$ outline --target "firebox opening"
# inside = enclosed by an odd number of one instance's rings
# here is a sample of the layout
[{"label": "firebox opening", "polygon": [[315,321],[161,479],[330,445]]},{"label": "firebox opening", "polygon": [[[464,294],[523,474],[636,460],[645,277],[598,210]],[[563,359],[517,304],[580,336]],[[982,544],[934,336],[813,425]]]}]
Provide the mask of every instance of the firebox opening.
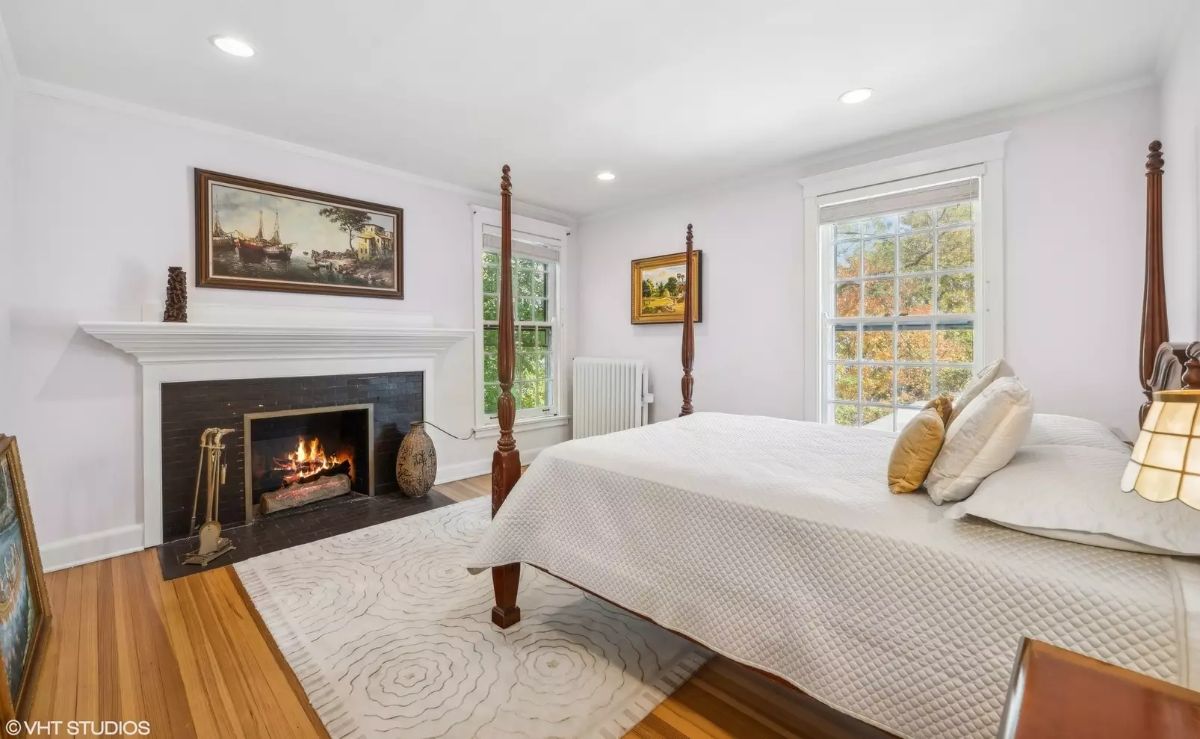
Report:
[{"label": "firebox opening", "polygon": [[246,521],[274,512],[341,495],[374,495],[372,458],[373,440],[373,405],[354,405],[248,414],[244,415]]}]

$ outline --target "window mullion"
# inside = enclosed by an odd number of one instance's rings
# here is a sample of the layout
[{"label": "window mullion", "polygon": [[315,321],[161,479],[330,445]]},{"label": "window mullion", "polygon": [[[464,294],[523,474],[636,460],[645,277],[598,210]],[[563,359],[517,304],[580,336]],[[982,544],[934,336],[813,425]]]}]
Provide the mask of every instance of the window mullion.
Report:
[{"label": "window mullion", "polygon": [[941,263],[940,256],[940,242],[938,229],[936,227],[931,230],[933,249],[933,271],[931,275],[932,286],[931,293],[931,312],[936,314],[940,312],[940,267]]},{"label": "window mullion", "polygon": [[[899,377],[898,351],[899,324],[893,322],[892,327],[892,341],[893,341],[891,366],[892,366],[892,390],[891,401],[893,420],[892,418],[893,431],[897,430],[895,416],[899,401]],[[896,287],[896,300],[899,301],[899,287],[897,278]],[[897,260],[898,258],[898,243],[897,245]]]}]

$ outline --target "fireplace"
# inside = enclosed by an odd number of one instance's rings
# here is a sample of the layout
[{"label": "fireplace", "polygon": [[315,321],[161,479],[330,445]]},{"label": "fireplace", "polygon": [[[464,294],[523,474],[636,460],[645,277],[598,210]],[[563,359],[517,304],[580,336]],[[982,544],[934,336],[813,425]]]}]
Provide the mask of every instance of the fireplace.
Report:
[{"label": "fireplace", "polygon": [[[394,494],[397,490],[394,475],[389,474],[401,442],[412,422],[424,420],[425,375],[420,370],[329,375],[167,382],[161,384],[162,541],[169,542],[189,537],[199,441],[204,429],[214,427],[235,429],[225,438],[228,472],[218,505],[220,521],[225,528],[260,521],[269,527],[275,514],[263,516],[258,513],[263,493],[280,482],[284,474],[309,473],[301,477],[324,471],[331,456],[335,465],[342,464],[346,447],[353,448],[353,479],[350,492],[329,501],[329,505],[367,499],[363,496]],[[259,469],[263,477],[256,485],[254,469],[255,446],[261,447],[261,455],[282,462],[298,462],[295,472]],[[309,458],[315,436],[326,459],[319,471]],[[299,437],[306,437],[304,460],[298,458]],[[296,509],[297,514],[311,508],[315,514],[326,506],[314,505]],[[263,444],[252,443],[251,435]]]},{"label": "fireplace", "polygon": [[374,409],[372,403],[244,414],[243,428],[245,471],[245,521],[252,521],[258,516],[345,494],[374,496],[375,486],[371,451],[373,447]]}]

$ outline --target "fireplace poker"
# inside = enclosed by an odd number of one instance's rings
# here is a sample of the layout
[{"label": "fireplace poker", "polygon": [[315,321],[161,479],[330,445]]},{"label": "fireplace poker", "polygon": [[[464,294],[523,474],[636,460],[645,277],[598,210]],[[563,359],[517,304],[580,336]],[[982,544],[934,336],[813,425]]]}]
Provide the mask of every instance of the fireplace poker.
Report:
[{"label": "fireplace poker", "polygon": [[204,565],[233,549],[230,539],[220,536],[221,530],[218,511],[220,489],[226,479],[227,466],[222,459],[224,447],[222,440],[224,436],[233,433],[233,429],[209,428],[203,432],[200,442],[200,458],[197,475],[191,526],[191,531],[195,531],[202,477],[206,477],[206,491],[205,522],[199,527],[199,545],[197,550],[185,556],[183,562],[187,564]]},{"label": "fireplace poker", "polygon": [[198,506],[201,482],[207,456],[205,452],[205,448],[208,443],[210,434],[214,430],[210,428],[205,430],[202,434],[200,444],[201,449],[198,464],[195,483],[194,497],[189,530],[189,538],[195,535],[195,531],[197,523]]}]

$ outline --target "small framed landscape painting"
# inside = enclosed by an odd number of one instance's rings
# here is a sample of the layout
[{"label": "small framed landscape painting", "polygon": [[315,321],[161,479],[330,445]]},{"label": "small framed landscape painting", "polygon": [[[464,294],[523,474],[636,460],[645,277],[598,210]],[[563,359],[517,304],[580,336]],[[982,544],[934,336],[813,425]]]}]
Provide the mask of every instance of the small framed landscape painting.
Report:
[{"label": "small framed landscape painting", "polygon": [[198,169],[195,169],[197,286],[376,297],[399,299],[403,297],[403,210],[397,208]]},{"label": "small framed landscape painting", "polygon": [[[684,316],[684,289],[686,285],[685,251],[656,257],[633,260],[631,264],[631,324],[682,323]],[[701,250],[693,250],[692,268],[696,289],[692,307],[694,322],[701,322],[702,312]]]},{"label": "small framed landscape painting", "polygon": [[0,435],[0,669],[3,673],[3,684],[0,688],[0,720],[12,720],[21,712],[36,656],[43,640],[50,615],[48,598],[15,437]]}]

